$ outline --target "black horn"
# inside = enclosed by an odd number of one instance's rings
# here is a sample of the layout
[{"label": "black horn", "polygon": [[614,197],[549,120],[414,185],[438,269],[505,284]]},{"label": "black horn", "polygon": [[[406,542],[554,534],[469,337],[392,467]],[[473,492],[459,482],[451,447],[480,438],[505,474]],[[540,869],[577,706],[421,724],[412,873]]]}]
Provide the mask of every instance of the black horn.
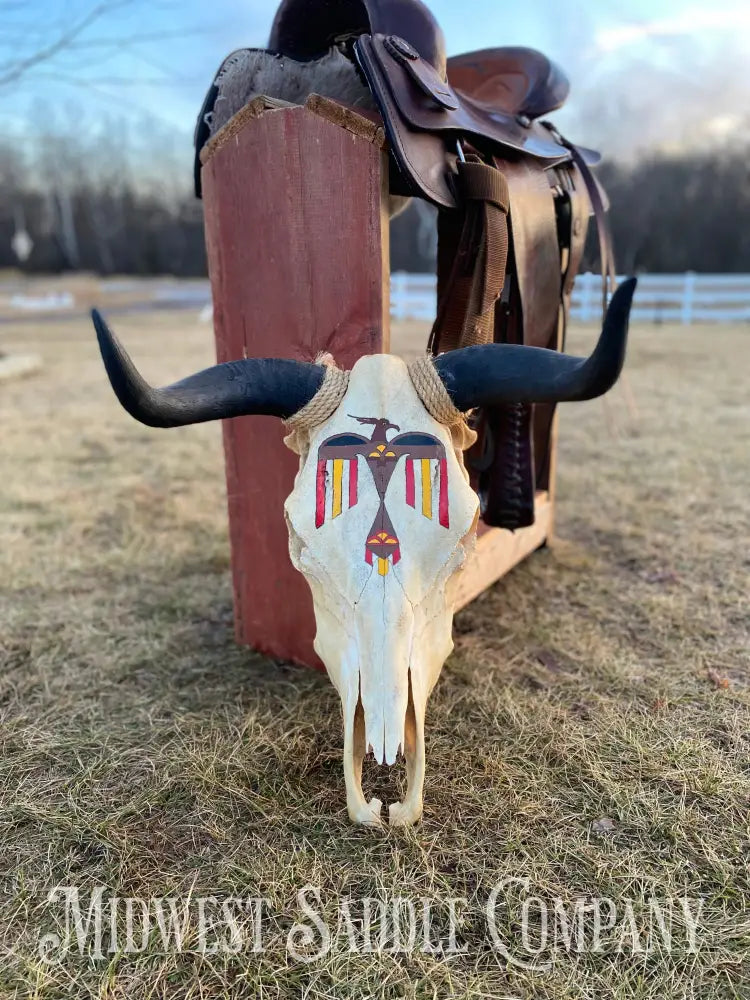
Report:
[{"label": "black horn", "polygon": [[283,359],[246,359],[213,366],[165,388],[155,389],[142,378],[127,353],[97,310],[92,310],[92,316],[104,364],[112,386],[122,406],[136,419],[152,427],[173,427],[251,414],[262,414],[288,418],[309,402],[321,386],[326,370],[322,365]]},{"label": "black horn", "polygon": [[508,402],[555,402],[588,400],[604,394],[613,386],[619,376],[624,362],[630,310],[637,280],[633,277],[621,284],[612,297],[597,346],[589,358],[574,357],[556,351],[519,345],[498,344],[463,348],[447,352],[435,358],[435,367],[458,410],[465,411],[477,406],[490,406]]}]

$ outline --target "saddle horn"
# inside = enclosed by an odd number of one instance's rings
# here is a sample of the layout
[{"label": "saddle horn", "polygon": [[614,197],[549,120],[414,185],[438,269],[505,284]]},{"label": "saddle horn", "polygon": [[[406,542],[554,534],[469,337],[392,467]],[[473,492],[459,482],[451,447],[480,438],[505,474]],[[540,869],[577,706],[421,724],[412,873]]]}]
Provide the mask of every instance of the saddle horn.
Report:
[{"label": "saddle horn", "polygon": [[557,351],[521,345],[497,344],[467,347],[446,352],[435,359],[434,364],[455,406],[463,412],[478,406],[492,406],[502,403],[583,401],[603,395],[613,386],[619,376],[624,362],[630,311],[637,279],[631,278],[621,284],[612,297],[597,346],[589,358],[574,357]]},{"label": "saddle horn", "polygon": [[277,416],[285,419],[297,412],[311,400],[323,383],[326,369],[321,365],[285,359],[245,359],[213,366],[172,385],[159,389],[151,387],[138,372],[129,356],[98,311],[93,309],[92,316],[103,361],[112,386],[122,406],[137,420],[151,427],[174,427],[251,414]]}]

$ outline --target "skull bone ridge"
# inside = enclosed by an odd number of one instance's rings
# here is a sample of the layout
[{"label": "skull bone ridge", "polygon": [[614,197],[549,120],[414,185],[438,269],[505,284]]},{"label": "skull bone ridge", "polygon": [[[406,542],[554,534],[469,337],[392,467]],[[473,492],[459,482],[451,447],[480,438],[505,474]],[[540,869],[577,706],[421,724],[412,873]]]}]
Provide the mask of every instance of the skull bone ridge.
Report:
[{"label": "skull bone ridge", "polygon": [[427,699],[452,648],[453,609],[449,586],[474,544],[479,505],[463,463],[462,441],[429,414],[415,389],[405,362],[389,354],[362,357],[352,370],[347,392],[332,416],[311,430],[295,431],[285,440],[300,456],[300,469],[285,508],[293,564],[306,577],[312,593],[317,629],[315,648],[341,698],[345,728],[344,769],[348,814],[355,823],[380,824],[381,801],[365,799],[361,785],[362,763],[369,750],[380,763],[394,765],[400,750],[406,757],[408,787],[405,800],[389,805],[390,825],[409,825],[421,818],[425,763],[424,724]]}]

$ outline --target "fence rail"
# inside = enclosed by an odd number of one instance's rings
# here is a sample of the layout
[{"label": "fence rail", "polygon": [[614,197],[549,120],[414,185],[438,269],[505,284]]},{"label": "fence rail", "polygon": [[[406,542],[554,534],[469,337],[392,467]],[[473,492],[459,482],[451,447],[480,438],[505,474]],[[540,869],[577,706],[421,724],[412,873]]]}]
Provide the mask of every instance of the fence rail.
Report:
[{"label": "fence rail", "polygon": [[[750,274],[721,275],[688,273],[675,275],[651,274],[640,276],[632,313],[633,321],[657,323],[680,323],[686,325],[696,322],[750,322]],[[417,319],[431,320],[435,315],[436,281],[434,276],[400,272],[392,274],[391,289],[391,313],[395,320]],[[601,278],[599,274],[585,273],[577,277],[572,298],[571,315],[574,320],[593,323],[601,316]]]},{"label": "fence rail", "polygon": [[[212,315],[210,286],[206,279],[180,280],[169,278],[139,279],[96,279],[89,276],[63,277],[50,282],[0,281],[0,323],[43,315],[50,317],[84,313],[94,300],[104,309],[119,311],[159,309],[198,309],[206,322]],[[721,323],[750,322],[750,274],[717,275],[688,273],[675,275],[649,274],[640,276],[632,315],[636,322],[690,324],[696,322]],[[436,310],[436,280],[434,275],[397,272],[391,275],[391,315],[396,320],[418,320],[433,322]],[[601,278],[598,274],[585,273],[578,276],[573,293],[571,315],[576,321],[597,322],[601,314]]]}]

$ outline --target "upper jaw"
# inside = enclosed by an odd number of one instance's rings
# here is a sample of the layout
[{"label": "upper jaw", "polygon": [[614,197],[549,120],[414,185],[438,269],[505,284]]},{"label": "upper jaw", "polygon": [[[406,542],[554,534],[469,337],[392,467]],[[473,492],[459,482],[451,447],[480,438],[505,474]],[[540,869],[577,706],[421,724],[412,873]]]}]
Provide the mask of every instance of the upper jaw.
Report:
[{"label": "upper jaw", "polygon": [[[418,711],[415,707],[411,674],[409,670],[408,681],[408,699],[403,728],[403,741],[400,747],[406,759],[407,781],[407,792],[402,802],[391,803],[388,810],[389,824],[393,826],[408,826],[418,822],[422,815],[425,759],[424,734],[424,706]],[[366,752],[365,720],[362,702],[358,696],[353,717],[345,718],[345,737],[344,766],[348,814],[353,823],[368,825],[382,825],[382,801],[376,798],[366,800],[362,788],[362,765]]]}]

